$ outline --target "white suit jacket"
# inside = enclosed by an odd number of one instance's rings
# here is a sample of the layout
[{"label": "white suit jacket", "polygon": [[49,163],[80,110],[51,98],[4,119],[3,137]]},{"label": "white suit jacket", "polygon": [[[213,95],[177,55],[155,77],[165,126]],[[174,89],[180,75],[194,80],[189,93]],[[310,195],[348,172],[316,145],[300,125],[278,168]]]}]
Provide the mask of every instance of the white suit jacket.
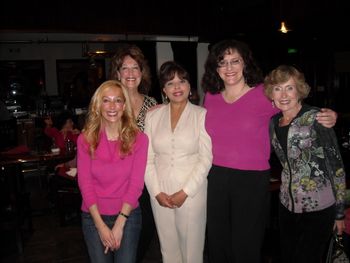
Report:
[{"label": "white suit jacket", "polygon": [[177,125],[173,133],[171,129],[170,112],[170,104],[163,105],[147,113],[145,123],[145,132],[149,138],[149,143],[148,158],[145,179],[146,186],[152,198],[164,191],[161,186],[162,180],[166,180],[173,176],[179,184],[181,189],[190,197],[194,197],[199,189],[206,182],[208,173],[212,163],[212,147],[211,140],[205,129],[205,121],[206,109],[188,102],[178,121]]}]

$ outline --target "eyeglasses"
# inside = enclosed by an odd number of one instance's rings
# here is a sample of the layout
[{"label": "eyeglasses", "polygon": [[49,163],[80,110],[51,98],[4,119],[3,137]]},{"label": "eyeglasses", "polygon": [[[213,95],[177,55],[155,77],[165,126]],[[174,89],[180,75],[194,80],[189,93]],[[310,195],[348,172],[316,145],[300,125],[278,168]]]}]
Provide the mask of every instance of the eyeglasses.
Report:
[{"label": "eyeglasses", "polygon": [[221,68],[228,68],[229,66],[234,67],[232,66],[236,66],[240,64],[241,64],[242,60],[240,59],[234,59],[229,61],[225,60],[222,60],[218,62],[218,67]]}]

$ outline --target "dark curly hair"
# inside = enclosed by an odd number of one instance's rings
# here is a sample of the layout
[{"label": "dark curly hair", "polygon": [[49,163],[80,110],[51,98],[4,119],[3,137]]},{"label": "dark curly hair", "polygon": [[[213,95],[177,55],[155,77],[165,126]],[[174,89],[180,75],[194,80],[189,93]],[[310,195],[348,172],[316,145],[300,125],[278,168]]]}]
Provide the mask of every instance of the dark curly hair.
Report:
[{"label": "dark curly hair", "polygon": [[201,84],[204,92],[208,92],[214,94],[221,92],[225,88],[224,83],[217,72],[218,62],[222,60],[226,54],[231,53],[233,50],[238,52],[243,59],[244,63],[243,75],[247,84],[251,87],[263,82],[263,77],[261,69],[258,66],[254,59],[251,51],[247,44],[243,42],[235,40],[223,40],[213,45],[211,48],[205,64],[205,72],[202,78],[202,82]]},{"label": "dark curly hair", "polygon": [[143,54],[140,48],[133,44],[125,44],[120,47],[112,58],[111,60],[111,64],[110,79],[114,80],[118,80],[117,73],[123,63],[124,57],[129,56],[137,62],[140,68],[142,73],[142,77],[141,82],[137,90],[142,94],[147,95],[150,90],[151,86],[151,76],[150,69],[148,63]]}]

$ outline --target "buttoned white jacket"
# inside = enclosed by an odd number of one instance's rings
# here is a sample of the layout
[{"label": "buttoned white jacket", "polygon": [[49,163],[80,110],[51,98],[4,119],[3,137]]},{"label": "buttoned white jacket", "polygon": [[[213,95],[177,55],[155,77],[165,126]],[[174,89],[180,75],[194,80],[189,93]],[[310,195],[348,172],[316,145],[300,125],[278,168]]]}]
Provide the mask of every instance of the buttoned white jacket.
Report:
[{"label": "buttoned white jacket", "polygon": [[207,176],[212,164],[212,147],[211,140],[205,129],[205,121],[206,109],[188,102],[178,121],[177,125],[173,133],[171,129],[170,110],[170,104],[163,105],[147,113],[145,123],[145,132],[149,138],[149,143],[148,158],[145,177],[145,183],[150,194],[153,198],[161,192],[170,193],[163,187],[169,179],[175,180],[178,189],[173,189],[174,193],[182,189],[189,197],[193,197],[203,185],[207,183]]}]

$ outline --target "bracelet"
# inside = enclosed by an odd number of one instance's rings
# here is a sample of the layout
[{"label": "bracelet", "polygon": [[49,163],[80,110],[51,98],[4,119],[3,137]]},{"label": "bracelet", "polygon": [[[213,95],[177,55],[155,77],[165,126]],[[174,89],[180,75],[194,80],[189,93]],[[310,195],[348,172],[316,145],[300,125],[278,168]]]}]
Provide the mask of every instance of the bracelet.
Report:
[{"label": "bracelet", "polygon": [[126,218],[126,219],[130,218],[128,217],[130,216],[125,214],[121,212],[118,214]]}]

